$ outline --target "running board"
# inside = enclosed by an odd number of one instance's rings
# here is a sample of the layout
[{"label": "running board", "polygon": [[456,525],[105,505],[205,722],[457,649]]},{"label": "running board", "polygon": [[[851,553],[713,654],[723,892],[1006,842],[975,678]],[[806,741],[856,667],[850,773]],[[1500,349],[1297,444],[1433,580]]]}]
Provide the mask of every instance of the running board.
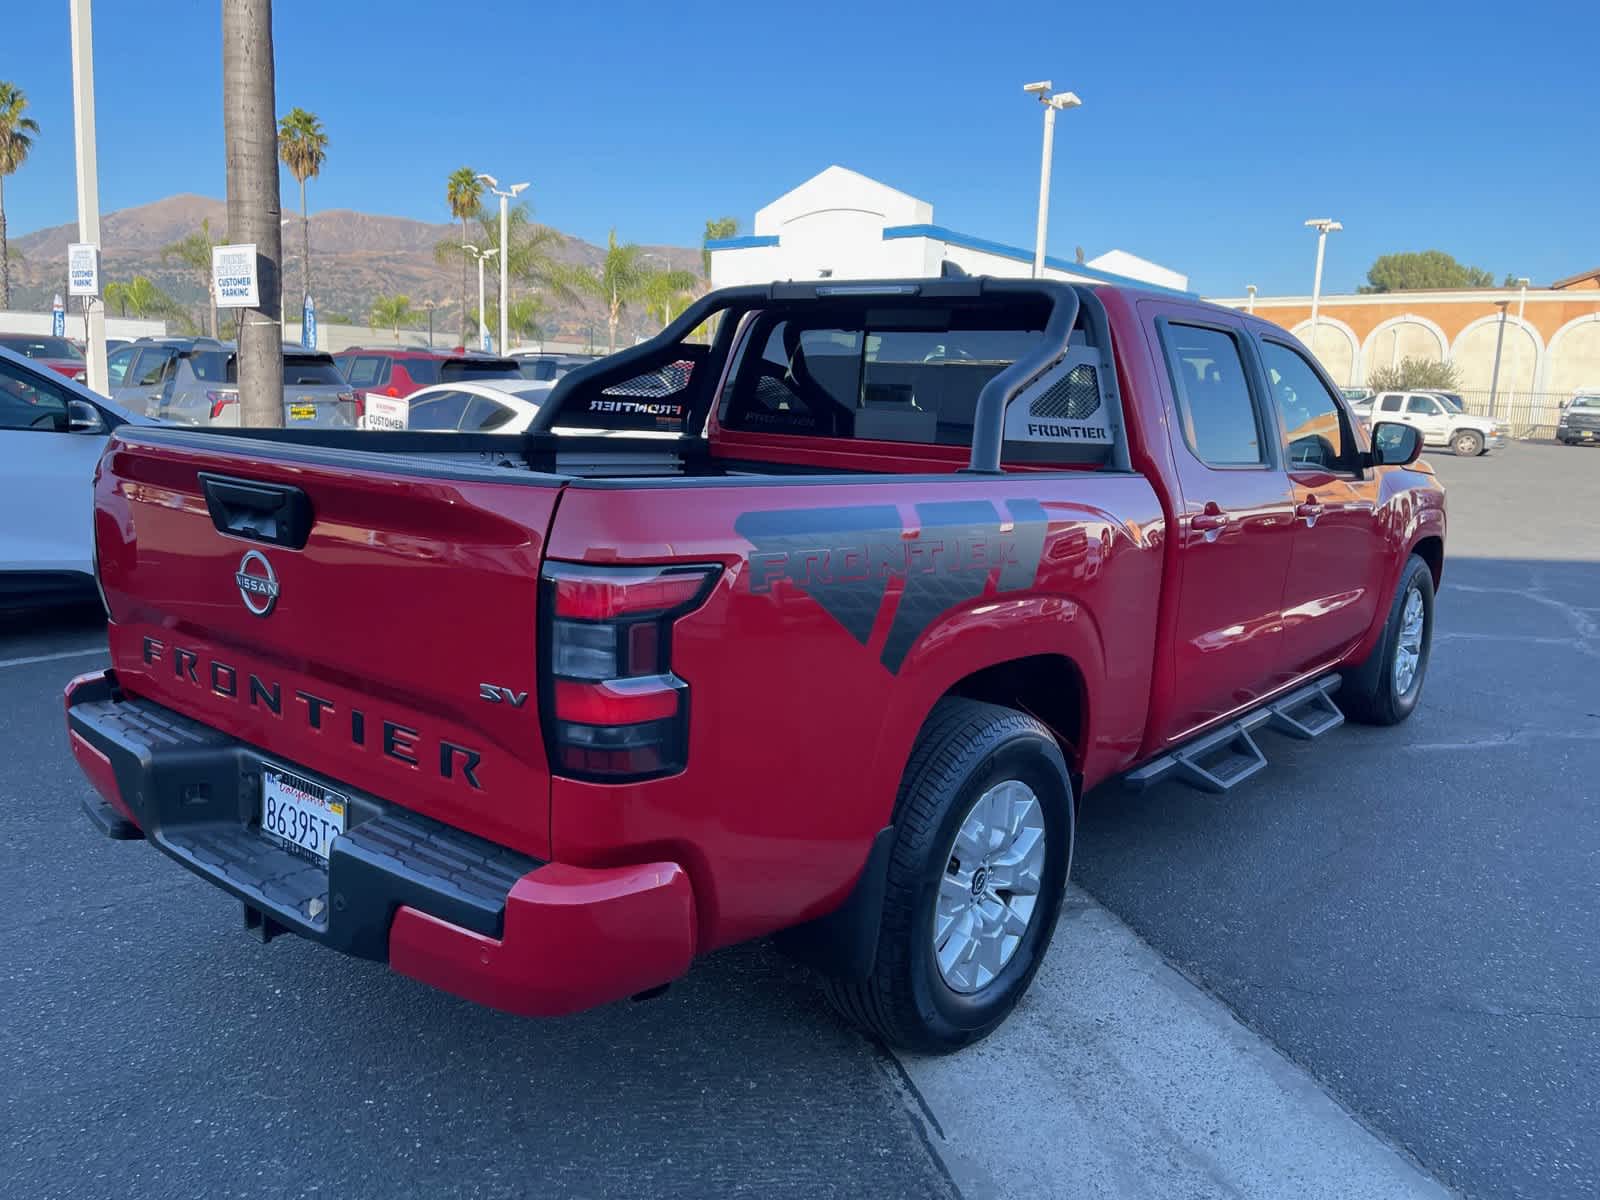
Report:
[{"label": "running board", "polygon": [[1340,684],[1339,675],[1329,675],[1306,685],[1123,775],[1123,782],[1130,790],[1142,791],[1169,777],[1211,794],[1225,794],[1252,777],[1268,764],[1252,733],[1262,726],[1298,740],[1314,740],[1342,724],[1345,717],[1330,697]]}]

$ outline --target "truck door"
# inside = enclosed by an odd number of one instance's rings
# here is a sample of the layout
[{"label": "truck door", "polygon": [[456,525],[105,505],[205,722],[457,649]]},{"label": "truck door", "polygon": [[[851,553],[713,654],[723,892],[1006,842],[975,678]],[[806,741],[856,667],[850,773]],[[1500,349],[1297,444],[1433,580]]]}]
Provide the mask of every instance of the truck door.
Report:
[{"label": "truck door", "polygon": [[1155,351],[1166,364],[1167,424],[1177,468],[1178,594],[1174,624],[1175,688],[1166,729],[1156,731],[1170,741],[1231,712],[1250,706],[1281,679],[1282,600],[1294,533],[1292,489],[1282,461],[1280,440],[1254,346],[1242,323],[1211,311],[1150,302],[1140,308],[1155,312]]},{"label": "truck door", "polygon": [[1450,435],[1450,422],[1442,406],[1436,398],[1426,395],[1412,394],[1407,397],[1404,419],[1406,423],[1413,425],[1421,431],[1425,444],[1436,445],[1447,443]]},{"label": "truck door", "polygon": [[1367,632],[1384,598],[1385,574],[1391,559],[1378,518],[1380,482],[1376,471],[1361,469],[1352,421],[1330,385],[1302,351],[1285,340],[1266,335],[1257,340],[1281,427],[1282,451],[1293,492],[1295,518],[1293,547],[1283,599],[1284,625],[1281,663],[1295,675],[1330,665]]}]

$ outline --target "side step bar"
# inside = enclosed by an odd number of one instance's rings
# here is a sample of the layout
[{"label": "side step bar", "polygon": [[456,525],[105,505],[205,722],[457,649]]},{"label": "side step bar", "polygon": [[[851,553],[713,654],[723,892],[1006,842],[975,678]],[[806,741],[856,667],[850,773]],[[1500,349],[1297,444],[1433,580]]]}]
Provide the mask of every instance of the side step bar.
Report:
[{"label": "side step bar", "polygon": [[1298,740],[1312,740],[1342,725],[1345,717],[1330,696],[1340,685],[1339,675],[1328,675],[1253,711],[1125,774],[1122,781],[1130,790],[1142,791],[1170,777],[1206,792],[1220,794],[1230,791],[1264,769],[1268,761],[1251,734],[1262,726]]}]

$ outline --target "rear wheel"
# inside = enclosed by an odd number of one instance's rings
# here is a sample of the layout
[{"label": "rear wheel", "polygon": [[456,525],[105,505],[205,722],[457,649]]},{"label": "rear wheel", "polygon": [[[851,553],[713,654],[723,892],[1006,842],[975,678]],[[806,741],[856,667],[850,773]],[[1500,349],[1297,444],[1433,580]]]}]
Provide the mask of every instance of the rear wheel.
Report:
[{"label": "rear wheel", "polygon": [[1014,710],[964,699],[942,700],[924,725],[902,781],[875,962],[871,973],[862,981],[827,980],[829,1000],[849,1019],[894,1046],[925,1052],[949,1052],[981,1039],[1000,1025],[1027,989],[1049,943],[1063,897],[1074,837],[1072,790],[1064,759],[1051,733],[1035,719]]},{"label": "rear wheel", "polygon": [[1483,452],[1485,444],[1483,436],[1474,430],[1462,430],[1452,435],[1451,446],[1454,455],[1470,457],[1477,456]]},{"label": "rear wheel", "polygon": [[1380,641],[1365,664],[1346,673],[1339,695],[1340,706],[1351,720],[1364,724],[1393,725],[1407,719],[1418,703],[1431,651],[1434,604],[1434,586],[1430,568],[1418,555],[1412,555],[1407,561]]}]

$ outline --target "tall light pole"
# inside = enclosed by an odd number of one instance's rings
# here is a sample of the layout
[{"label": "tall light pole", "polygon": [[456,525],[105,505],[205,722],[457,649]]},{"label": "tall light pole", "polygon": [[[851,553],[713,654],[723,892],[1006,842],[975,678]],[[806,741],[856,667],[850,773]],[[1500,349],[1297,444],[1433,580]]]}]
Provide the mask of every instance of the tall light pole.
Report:
[{"label": "tall light pole", "polygon": [[[91,0],[71,0],[70,23],[76,159],[76,177],[80,242],[99,246],[100,242],[94,97]],[[87,350],[86,381],[89,388],[102,394],[109,394],[106,344],[103,306],[96,306],[91,299],[85,299],[85,314]]]},{"label": "tall light pole", "polygon": [[1527,291],[1530,285],[1531,281],[1528,277],[1519,277],[1516,282],[1519,284],[1519,295],[1518,318],[1521,322],[1524,318]]},{"label": "tall light pole", "polygon": [[1497,302],[1499,315],[1496,344],[1492,370],[1489,404],[1491,418],[1496,417],[1498,385],[1507,312],[1509,301],[1504,300]]},{"label": "tall light pole", "polygon": [[[508,345],[508,220],[509,200],[516,197],[531,184],[524,182],[510,185],[508,189],[500,189],[496,177],[481,173],[476,177],[488,185],[491,193],[499,197],[500,233],[500,247],[499,349],[503,354]],[[480,300],[480,314],[483,305]]]},{"label": "tall light pole", "polygon": [[[500,255],[500,249],[496,247],[485,251],[471,244],[462,244],[462,248],[477,261],[478,290],[479,344],[480,350],[488,350],[489,335],[486,323],[485,306],[484,265],[485,260]],[[502,332],[501,353],[505,351],[504,336],[504,276],[502,259]]]},{"label": "tall light pole", "polygon": [[1314,356],[1318,353],[1315,344],[1318,328],[1320,293],[1324,261],[1326,239],[1329,232],[1342,230],[1342,224],[1336,220],[1321,218],[1304,221],[1305,227],[1319,230],[1311,309],[1309,348]]},{"label": "tall light pole", "polygon": [[1248,297],[1247,304],[1247,312],[1253,315],[1257,291],[1257,286],[1253,284],[1247,284],[1247,293]]},{"label": "tall light pole", "polygon": [[1047,80],[1024,84],[1024,91],[1037,97],[1044,106],[1044,125],[1035,249],[1032,278],[1043,278],[1048,220],[1048,211],[1055,117],[1058,111],[1078,107],[1082,102],[1076,94],[1070,91],[1052,94],[1053,83]]}]

